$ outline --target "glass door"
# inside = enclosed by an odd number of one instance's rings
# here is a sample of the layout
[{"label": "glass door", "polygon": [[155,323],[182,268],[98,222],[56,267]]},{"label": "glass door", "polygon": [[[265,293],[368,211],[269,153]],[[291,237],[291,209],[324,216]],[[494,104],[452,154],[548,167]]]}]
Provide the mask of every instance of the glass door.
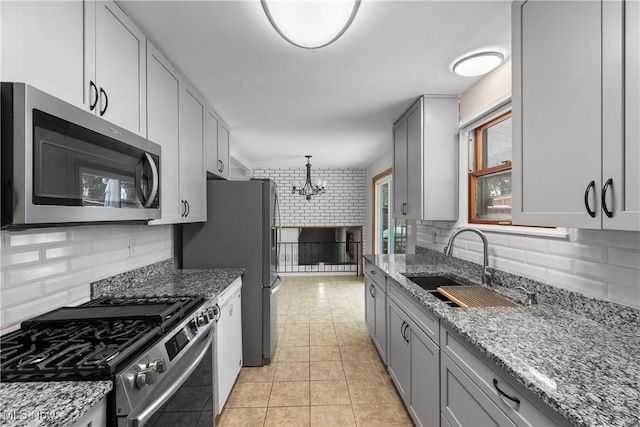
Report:
[{"label": "glass door", "polygon": [[377,254],[401,254],[406,252],[406,220],[394,220],[392,210],[393,202],[393,187],[391,169],[390,169],[373,178],[374,186],[374,228],[373,251]]}]

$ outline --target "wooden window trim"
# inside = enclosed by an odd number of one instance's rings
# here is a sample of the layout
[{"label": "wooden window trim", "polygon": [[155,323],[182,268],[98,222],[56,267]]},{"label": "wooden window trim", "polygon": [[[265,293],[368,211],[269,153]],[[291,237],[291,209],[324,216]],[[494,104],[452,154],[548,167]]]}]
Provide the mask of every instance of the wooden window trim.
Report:
[{"label": "wooden window trim", "polygon": [[468,222],[471,224],[511,225],[512,221],[476,219],[475,216],[476,192],[476,184],[477,178],[503,171],[507,171],[512,169],[512,161],[507,161],[502,164],[486,168],[480,168],[477,166],[482,164],[483,152],[483,144],[482,135],[484,130],[500,122],[509,118],[512,114],[511,110],[508,111],[477,127],[471,131],[473,134],[473,141],[472,141],[474,153],[473,160],[474,163],[470,169],[468,181]]}]

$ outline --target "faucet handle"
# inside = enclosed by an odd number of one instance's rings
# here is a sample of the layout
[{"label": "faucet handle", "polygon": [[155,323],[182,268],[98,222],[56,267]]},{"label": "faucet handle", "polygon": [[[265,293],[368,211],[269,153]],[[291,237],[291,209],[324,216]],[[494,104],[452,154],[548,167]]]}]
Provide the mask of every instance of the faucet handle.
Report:
[{"label": "faucet handle", "polygon": [[526,306],[530,306],[539,304],[538,303],[536,297],[536,293],[531,291],[529,291],[525,288],[521,286],[520,286],[513,288],[517,290],[522,290],[527,296],[527,300],[525,303]]}]

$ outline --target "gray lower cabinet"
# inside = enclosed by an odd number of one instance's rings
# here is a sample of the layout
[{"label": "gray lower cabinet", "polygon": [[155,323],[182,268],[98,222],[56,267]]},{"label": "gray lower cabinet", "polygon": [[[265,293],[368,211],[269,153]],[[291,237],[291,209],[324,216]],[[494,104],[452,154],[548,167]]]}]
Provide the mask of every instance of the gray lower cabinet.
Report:
[{"label": "gray lower cabinet", "polygon": [[439,388],[439,377],[440,363],[439,348],[417,325],[408,314],[403,311],[397,303],[388,298],[388,343],[387,364],[389,373],[413,420],[417,426],[436,426],[440,425]]},{"label": "gray lower cabinet", "polygon": [[482,391],[444,352],[441,359],[441,410],[444,418],[451,427],[465,426],[482,426],[486,427],[495,426],[516,426]]},{"label": "gray lower cabinet", "polygon": [[540,399],[470,345],[465,339],[447,327],[443,325],[440,335],[441,357],[441,410],[451,426],[506,425],[529,426],[570,426],[571,424],[554,411]]},{"label": "gray lower cabinet", "polygon": [[383,362],[386,364],[387,343],[386,336],[386,291],[368,272],[365,276],[365,320],[371,337],[378,351]]}]

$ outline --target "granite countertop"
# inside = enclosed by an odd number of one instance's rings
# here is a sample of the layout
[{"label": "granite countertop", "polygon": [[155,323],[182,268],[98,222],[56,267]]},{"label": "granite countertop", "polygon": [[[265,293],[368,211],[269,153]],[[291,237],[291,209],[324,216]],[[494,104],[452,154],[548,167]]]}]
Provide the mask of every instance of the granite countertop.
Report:
[{"label": "granite countertop", "polygon": [[211,269],[188,269],[171,272],[154,277],[145,282],[133,284],[129,282],[115,279],[106,279],[92,289],[92,298],[109,295],[126,296],[161,295],[191,295],[200,294],[204,295],[209,299],[214,299],[236,279],[243,274],[244,268],[213,268]]},{"label": "granite countertop", "polygon": [[[365,255],[366,259],[374,263],[423,306],[440,317],[445,324],[456,331],[495,363],[510,374],[562,416],[577,426],[592,426],[596,425],[619,426],[640,425],[640,337],[637,323],[632,323],[628,328],[615,328],[576,314],[552,304],[543,303],[531,307],[451,308],[414,284],[403,275],[448,275],[466,284],[480,285],[480,275],[450,263],[422,255]],[[523,293],[509,288],[510,283],[503,286],[493,286],[496,292],[522,303],[525,299]],[[516,287],[522,283],[512,283]]]},{"label": "granite countertop", "polygon": [[[113,389],[113,381],[73,381],[55,382],[16,382],[0,384],[0,425],[10,427],[47,427],[70,426]],[[108,295],[128,296],[139,295],[205,295],[209,300],[214,299],[244,273],[244,268],[215,268],[213,269],[190,269],[165,272],[141,281],[133,279],[129,273],[92,283],[92,299]]]},{"label": "granite countertop", "polygon": [[61,427],[71,426],[94,406],[112,390],[114,384],[110,381],[66,381],[60,382],[1,383],[2,391],[0,395],[0,425],[10,427],[38,426],[43,427]]}]

